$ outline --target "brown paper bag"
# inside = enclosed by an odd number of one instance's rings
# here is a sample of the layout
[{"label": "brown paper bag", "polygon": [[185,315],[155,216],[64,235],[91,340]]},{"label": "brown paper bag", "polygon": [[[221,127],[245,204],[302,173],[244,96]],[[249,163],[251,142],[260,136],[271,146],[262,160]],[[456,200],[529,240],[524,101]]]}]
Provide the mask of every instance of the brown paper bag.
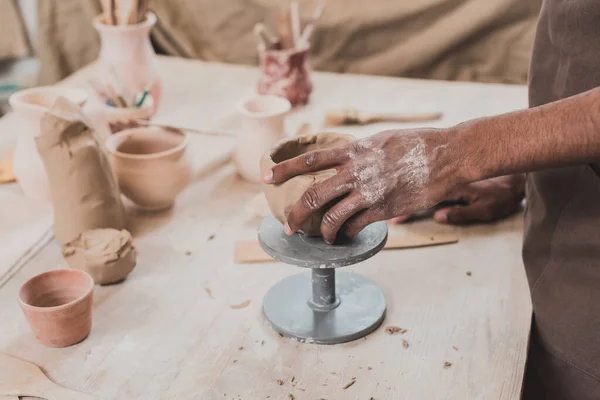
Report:
[{"label": "brown paper bag", "polygon": [[45,166],[52,194],[54,210],[54,231],[57,238],[63,245],[69,243],[87,230],[101,228],[113,228],[121,231],[125,226],[125,218],[118,185],[110,167],[108,160],[101,146],[96,139],[92,130],[76,106],[65,99],[59,99],[51,111],[45,114],[42,119],[40,136],[36,138],[36,146]]}]

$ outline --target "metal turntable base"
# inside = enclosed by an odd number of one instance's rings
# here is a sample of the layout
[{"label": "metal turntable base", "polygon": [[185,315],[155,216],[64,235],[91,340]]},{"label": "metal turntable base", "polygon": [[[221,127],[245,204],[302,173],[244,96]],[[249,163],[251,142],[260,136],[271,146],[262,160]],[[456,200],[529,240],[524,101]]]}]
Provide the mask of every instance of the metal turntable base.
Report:
[{"label": "metal turntable base", "polygon": [[356,264],[369,258],[378,253],[383,247],[387,239],[387,226],[385,222],[378,222],[366,227],[355,239],[342,239],[334,245],[327,245],[322,238],[309,238],[302,234],[286,235],[281,224],[271,215],[264,219],[259,228],[258,236],[261,246],[269,255],[283,262],[303,267],[311,268],[312,273],[303,273],[287,277],[273,286],[266,294],[263,301],[263,313],[274,330],[287,337],[309,343],[334,344],[358,339],[375,330],[383,321],[386,308],[383,292],[371,281],[357,274],[351,273],[336,273],[335,268]]}]

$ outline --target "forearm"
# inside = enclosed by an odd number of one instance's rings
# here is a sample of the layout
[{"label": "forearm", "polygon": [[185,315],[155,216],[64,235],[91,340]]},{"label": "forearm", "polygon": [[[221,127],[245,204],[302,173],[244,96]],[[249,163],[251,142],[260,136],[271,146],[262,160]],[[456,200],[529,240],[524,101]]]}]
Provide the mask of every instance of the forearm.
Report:
[{"label": "forearm", "polygon": [[600,159],[600,87],[579,95],[542,106],[492,117],[478,119],[459,124],[448,132],[449,139],[445,157],[457,159],[456,166],[462,181],[470,182],[498,176],[593,162]]}]

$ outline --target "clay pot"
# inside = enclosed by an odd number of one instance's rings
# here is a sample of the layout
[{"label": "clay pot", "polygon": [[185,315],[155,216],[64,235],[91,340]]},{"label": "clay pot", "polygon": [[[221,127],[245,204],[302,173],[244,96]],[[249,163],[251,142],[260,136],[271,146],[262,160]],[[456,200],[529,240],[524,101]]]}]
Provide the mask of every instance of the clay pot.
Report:
[{"label": "clay pot", "polygon": [[116,283],[125,279],[135,267],[137,253],[132,240],[131,234],[127,230],[105,229],[93,229],[80,234],[75,240],[63,246],[63,255],[71,267],[87,272],[94,279],[95,283],[100,285]]},{"label": "clay pot", "polygon": [[242,131],[238,137],[232,155],[239,174],[248,181],[255,183],[261,183],[260,161],[263,154],[285,137],[285,131],[284,122],[286,114],[291,110],[291,104],[285,98],[274,96],[255,96],[239,102],[238,109],[242,117]]},{"label": "clay pot", "polygon": [[150,41],[150,32],[158,20],[153,12],[149,12],[143,22],[133,25],[121,25],[117,26],[106,24],[106,15],[99,15],[93,20],[94,25],[100,36],[101,45],[97,68],[97,77],[100,82],[116,85],[111,68],[117,73],[119,79],[128,92],[133,94],[142,92],[151,83],[150,94],[154,101],[154,111],[158,108],[162,92],[162,82],[159,78],[156,56]]},{"label": "clay pot", "polygon": [[[264,192],[271,212],[282,224],[286,223],[288,214],[307,189],[316,184],[330,178],[336,174],[336,170],[327,170],[314,173],[297,176],[281,184],[275,185],[265,185]],[[329,148],[342,147],[355,140],[352,136],[334,133],[321,133],[316,135],[301,136],[281,143],[264,155],[261,162],[261,173],[263,174],[278,163],[293,158],[310,151]],[[301,226],[300,231],[308,236],[321,236],[320,227],[323,216],[327,209],[323,208],[315,213]]]},{"label": "clay pot", "polygon": [[121,192],[139,207],[145,210],[156,211],[167,209],[173,206],[177,195],[186,188],[191,179],[192,171],[186,152],[188,144],[188,137],[184,132],[153,127],[141,127],[121,131],[107,138],[105,143],[108,155],[118,180]]},{"label": "clay pot", "polygon": [[34,139],[40,134],[40,125],[42,116],[51,108],[59,97],[64,97],[81,108],[88,99],[87,93],[82,90],[57,87],[38,87],[17,92],[9,98],[9,103],[14,110],[14,114],[18,124],[18,133],[13,162],[14,172],[18,182],[27,197],[34,200],[52,203],[52,198],[47,176],[41,159],[38,153]]},{"label": "clay pot", "polygon": [[65,347],[78,343],[87,337],[91,331],[94,282],[90,275],[82,271],[65,269],[59,269],[46,272],[35,276],[26,282],[19,290],[18,300],[21,307],[37,340],[43,345],[51,347]]}]

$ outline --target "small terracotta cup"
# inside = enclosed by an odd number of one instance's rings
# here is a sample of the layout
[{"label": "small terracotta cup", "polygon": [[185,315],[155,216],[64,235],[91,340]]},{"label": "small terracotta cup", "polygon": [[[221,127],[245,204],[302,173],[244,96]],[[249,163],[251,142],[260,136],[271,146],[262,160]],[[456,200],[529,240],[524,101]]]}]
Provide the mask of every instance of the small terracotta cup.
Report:
[{"label": "small terracotta cup", "polygon": [[262,45],[258,47],[259,57],[259,68],[260,74],[257,86],[258,93],[265,95],[269,94],[287,98],[293,106],[304,105],[308,103],[313,86],[310,76],[311,70],[308,61],[309,47],[299,48],[301,49],[266,50]]},{"label": "small terracotta cup", "polygon": [[66,347],[82,341],[89,335],[92,325],[92,311],[94,282],[91,276],[83,271],[68,269],[59,269],[46,272],[35,276],[26,282],[19,290],[18,301],[37,340],[43,345],[51,347]]},{"label": "small terracotta cup", "polygon": [[191,179],[192,171],[186,152],[188,144],[188,138],[185,132],[154,127],[142,127],[124,130],[108,137],[105,143],[108,155],[118,180],[121,192],[141,209],[152,211],[158,211],[167,209],[173,206],[177,195],[186,188]]}]

